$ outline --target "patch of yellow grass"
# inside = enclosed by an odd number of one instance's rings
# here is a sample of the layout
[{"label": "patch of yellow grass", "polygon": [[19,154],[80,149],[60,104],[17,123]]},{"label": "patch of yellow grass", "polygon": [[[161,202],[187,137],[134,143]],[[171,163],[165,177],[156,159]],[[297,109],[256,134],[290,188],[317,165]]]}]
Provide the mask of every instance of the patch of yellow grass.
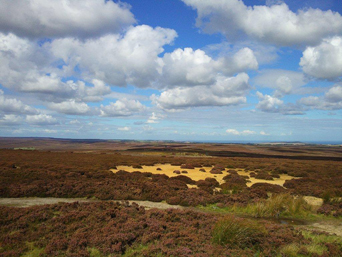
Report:
[{"label": "patch of yellow grass", "polygon": [[[176,177],[174,176],[184,175],[196,181],[200,180],[204,180],[206,178],[214,178],[220,183],[224,183],[223,178],[225,176],[228,174],[226,171],[223,171],[223,174],[211,174],[209,171],[212,169],[208,167],[204,168],[207,172],[202,172],[199,170],[203,168],[185,169],[184,169],[179,166],[173,166],[170,164],[157,164],[153,166],[142,166],[142,169],[138,169],[134,168],[131,166],[117,166],[117,170],[112,170],[114,173],[120,170],[124,170],[128,172],[138,171],[143,172],[149,172],[153,174],[164,174],[170,177]],[[176,170],[182,171],[185,170],[189,173],[185,174],[181,173],[182,174],[176,174],[172,172]],[[157,170],[159,168],[162,170]]]},{"label": "patch of yellow grass", "polygon": [[[128,172],[140,171],[141,172],[149,172],[153,174],[164,174],[170,177],[174,177],[179,175],[172,172],[176,170],[182,171],[185,170],[189,173],[181,174],[191,178],[195,181],[203,180],[207,178],[215,178],[220,184],[224,183],[223,177],[227,175],[229,169],[225,169],[222,174],[210,174],[211,167],[205,167],[206,172],[202,172],[199,170],[203,168],[184,169],[179,166],[173,166],[170,164],[157,164],[153,166],[142,166],[142,169],[133,168],[132,166],[117,166],[116,170],[111,169],[115,173],[120,170],[124,170]],[[257,179],[249,176],[250,172],[242,169],[235,169],[239,175],[248,176],[250,182],[247,183],[248,188],[249,187],[256,183],[265,183],[274,184],[282,186],[285,182],[285,180],[290,180],[294,178],[294,177],[284,174],[280,175],[280,178],[275,178],[271,181],[267,180]],[[157,170],[159,168],[162,170]]]},{"label": "patch of yellow grass", "polygon": [[250,182],[247,183],[248,188],[249,187],[256,183],[265,183],[277,185],[283,186],[286,180],[290,180],[295,178],[286,174],[280,174],[280,178],[274,178],[274,180],[269,180],[257,179],[253,177],[250,177],[249,174],[250,173],[249,171],[241,170],[237,170],[238,174],[244,176],[249,176],[249,179]]},{"label": "patch of yellow grass", "polygon": [[198,186],[196,185],[187,184],[188,189],[189,188],[193,188],[198,189]]}]

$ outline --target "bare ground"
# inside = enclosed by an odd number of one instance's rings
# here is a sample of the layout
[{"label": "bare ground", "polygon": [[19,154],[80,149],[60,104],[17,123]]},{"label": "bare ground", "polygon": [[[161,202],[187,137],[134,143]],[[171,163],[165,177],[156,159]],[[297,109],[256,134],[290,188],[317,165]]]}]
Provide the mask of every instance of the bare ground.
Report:
[{"label": "bare ground", "polygon": [[[37,205],[54,204],[61,203],[84,202],[95,202],[100,200],[91,199],[77,198],[45,198],[31,197],[29,198],[0,198],[0,205],[23,208]],[[134,202],[141,206],[145,207],[147,209],[157,208],[158,209],[170,209],[168,208],[184,209],[185,207],[177,205],[170,205],[166,203],[161,202],[141,201],[127,201],[130,205]],[[124,202],[121,200],[114,200],[112,201],[119,202]]]}]

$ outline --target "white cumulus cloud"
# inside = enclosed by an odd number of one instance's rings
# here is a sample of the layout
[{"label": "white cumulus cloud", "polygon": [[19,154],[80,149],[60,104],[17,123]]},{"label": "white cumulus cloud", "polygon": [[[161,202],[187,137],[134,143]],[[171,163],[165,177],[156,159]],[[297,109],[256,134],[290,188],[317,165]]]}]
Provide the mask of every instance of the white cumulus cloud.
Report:
[{"label": "white cumulus cloud", "polygon": [[57,39],[52,42],[45,45],[56,58],[65,62],[64,69],[69,70],[73,70],[76,64],[81,71],[83,78],[94,78],[114,86],[125,86],[128,84],[132,84],[138,87],[151,87],[151,82],[153,82],[159,74],[158,71],[161,61],[158,55],[164,51],[163,46],[172,42],[177,35],[174,30],[161,28],[159,27],[155,28],[145,25],[130,27],[125,34],[109,34],[96,39],[81,40],[73,38],[69,38]]},{"label": "white cumulus cloud", "polygon": [[257,133],[255,131],[247,130],[239,131],[235,129],[228,129],[227,128],[226,133],[234,135],[239,135],[237,136],[244,135],[252,135]]},{"label": "white cumulus cloud", "polygon": [[269,95],[263,95],[262,93],[258,92],[257,91],[257,95],[259,99],[259,102],[256,107],[257,108],[265,112],[278,112],[279,110],[279,106],[283,105],[284,102],[281,100],[275,97],[273,97]]},{"label": "white cumulus cloud", "polygon": [[93,86],[86,86],[85,82],[78,80],[74,81],[70,80],[63,83],[60,72],[53,64],[59,60],[52,55],[49,49],[42,46],[35,42],[20,38],[12,34],[7,35],[0,33],[0,84],[8,88],[19,92],[30,93],[34,93],[42,99],[48,101],[59,101],[76,98],[79,101],[98,101],[102,100],[103,95],[109,94],[111,91],[109,86],[105,85],[103,81],[92,79],[89,80]]},{"label": "white cumulus cloud", "polygon": [[211,86],[197,86],[189,88],[185,88],[179,87],[163,91],[160,96],[152,95],[152,100],[156,105],[165,110],[173,111],[178,109],[182,109],[190,107],[209,106],[224,106],[241,104],[246,102],[246,95],[250,88],[248,81],[250,77],[245,73],[241,73],[234,77],[226,77],[222,76],[218,77],[216,83]]},{"label": "white cumulus cloud", "polygon": [[4,116],[0,118],[0,125],[18,125],[22,123],[23,122],[23,118],[20,116],[13,114],[5,114]]},{"label": "white cumulus cloud", "polygon": [[153,111],[151,115],[148,119],[146,123],[152,124],[159,123],[159,120],[165,117],[163,116],[165,115],[158,114],[154,112]]},{"label": "white cumulus cloud", "polygon": [[13,98],[9,98],[5,96],[1,90],[0,91],[0,112],[7,114],[35,114],[39,112],[34,108],[25,104],[21,101]]},{"label": "white cumulus cloud", "polygon": [[265,94],[265,95],[259,92],[257,92],[257,97],[259,98],[259,102],[256,106],[256,108],[264,112],[275,113],[280,113],[286,115],[302,115],[304,114],[303,109],[303,107],[298,104],[288,103],[284,103],[284,101],[275,96],[273,96]]},{"label": "white cumulus cloud", "polygon": [[340,14],[329,10],[325,11],[317,9],[303,9],[293,13],[285,3],[267,6],[262,5],[250,7],[245,5],[243,1],[239,0],[218,0],[214,1],[200,0],[182,0],[188,5],[197,10],[198,15],[196,25],[204,29],[204,31],[211,33],[220,32],[224,34],[229,39],[236,37],[242,32],[249,37],[265,42],[285,46],[304,44],[314,45],[320,42],[322,38],[342,34],[342,18]]},{"label": "white cumulus cloud", "polygon": [[300,99],[299,102],[300,103],[313,109],[328,110],[338,110],[342,109],[342,85],[336,84],[327,91],[324,95],[324,96],[317,97],[319,96],[311,96],[305,97]]},{"label": "white cumulus cloud", "polygon": [[39,114],[37,115],[27,115],[26,117],[26,121],[31,124],[38,125],[47,125],[56,124],[58,120],[50,115],[43,114]]},{"label": "white cumulus cloud", "polygon": [[249,70],[256,70],[259,66],[253,51],[245,46],[244,48],[240,49],[232,56],[227,56],[221,57],[216,60],[209,56],[202,50],[193,50],[192,48],[178,49],[175,50],[171,53],[166,53],[162,59],[163,63],[162,72],[161,70],[162,83],[164,86],[169,88],[175,86],[188,86],[211,85],[215,83],[219,75],[222,74],[229,76],[236,74],[234,73],[243,72]]},{"label": "white cumulus cloud", "polygon": [[100,115],[103,116],[108,117],[112,117],[129,116],[135,113],[138,113],[143,111],[147,108],[146,107],[136,100],[123,99],[119,100],[118,100],[114,103],[109,103],[111,104],[105,106],[101,105],[100,111]]},{"label": "white cumulus cloud", "polygon": [[35,0],[2,0],[0,11],[0,30],[7,33],[10,32],[20,36],[33,38],[38,37],[56,37],[75,36],[84,38],[97,36],[109,33],[114,33],[119,31],[135,22],[134,16],[130,11],[128,5],[112,2],[114,1],[92,0],[63,0],[57,1]]},{"label": "white cumulus cloud", "polygon": [[120,127],[116,130],[123,131],[130,131],[131,129],[132,128],[125,126],[127,127]]},{"label": "white cumulus cloud", "polygon": [[342,76],[342,37],[335,36],[337,37],[327,38],[329,39],[324,39],[322,43],[318,45],[313,47],[309,47],[303,52],[303,56],[300,61],[300,65],[302,66],[304,72],[309,75],[317,78],[326,79],[334,79],[338,78]]},{"label": "white cumulus cloud", "polygon": [[50,109],[54,110],[61,113],[72,115],[83,115],[90,114],[91,109],[86,103],[82,102],[77,102],[74,100],[71,100],[62,102],[58,103],[51,103],[48,105]]}]

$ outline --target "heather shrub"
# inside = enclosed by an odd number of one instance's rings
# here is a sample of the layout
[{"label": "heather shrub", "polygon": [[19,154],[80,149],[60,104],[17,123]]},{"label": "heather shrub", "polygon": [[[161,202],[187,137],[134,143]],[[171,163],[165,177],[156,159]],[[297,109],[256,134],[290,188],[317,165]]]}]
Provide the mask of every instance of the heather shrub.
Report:
[{"label": "heather shrub", "polygon": [[172,205],[179,205],[181,202],[182,201],[180,197],[176,196],[174,196],[169,198],[165,201],[169,204]]},{"label": "heather shrub", "polygon": [[272,173],[271,176],[274,178],[280,178],[280,176],[281,175],[277,174]]},{"label": "heather shrub", "polygon": [[283,193],[287,190],[286,189],[278,185],[275,185],[267,183],[256,183],[251,186],[251,189],[255,189],[264,190],[265,192],[278,193]]},{"label": "heather shrub", "polygon": [[255,178],[258,179],[269,180],[273,180],[273,177],[269,174],[265,172],[260,172],[256,174]]},{"label": "heather shrub", "polygon": [[210,183],[212,187],[218,187],[219,185],[218,181],[214,178],[208,178],[210,177],[206,178],[205,177],[205,181],[209,182]]},{"label": "heather shrub", "polygon": [[232,173],[234,174],[229,174],[224,177],[223,178],[224,181],[227,181],[219,186],[221,187],[223,192],[226,193],[230,192],[235,193],[239,192],[244,189],[247,188],[246,183],[247,182],[245,178],[237,174]]},{"label": "heather shrub", "polygon": [[169,179],[170,181],[175,180],[177,180],[185,182],[187,184],[195,185],[196,183],[197,182],[188,177],[184,175],[179,175],[175,177],[172,177]]},{"label": "heather shrub", "polygon": [[144,168],[140,165],[133,165],[133,168],[140,169]]},{"label": "heather shrub", "polygon": [[210,173],[213,174],[223,174],[223,172],[219,169],[214,168],[210,170]]},{"label": "heather shrub", "polygon": [[181,167],[181,169],[194,169],[194,166],[191,164],[182,164]]}]

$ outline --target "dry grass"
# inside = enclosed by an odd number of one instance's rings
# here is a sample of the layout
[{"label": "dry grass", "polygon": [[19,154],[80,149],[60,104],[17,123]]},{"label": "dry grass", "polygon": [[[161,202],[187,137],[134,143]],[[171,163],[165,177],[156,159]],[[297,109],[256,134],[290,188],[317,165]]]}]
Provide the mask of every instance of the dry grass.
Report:
[{"label": "dry grass", "polygon": [[238,247],[245,248],[258,243],[260,239],[266,232],[265,228],[258,224],[257,222],[245,219],[238,218],[229,215],[218,221],[214,227],[212,241],[217,244],[224,245],[231,247]]},{"label": "dry grass", "polygon": [[[209,172],[212,167],[205,167],[206,173],[199,170],[203,168],[185,169],[179,166],[175,166],[170,164],[157,164],[153,166],[144,165],[138,169],[131,166],[123,166],[125,165],[117,166],[116,170],[112,170],[114,173],[120,170],[124,170],[128,172],[140,171],[141,172],[149,172],[153,174],[164,174],[170,177],[178,176],[179,175],[172,172],[175,170],[186,170],[188,173],[185,175],[196,181],[200,180],[204,180],[207,178],[215,178],[220,184],[224,183],[223,177],[227,175],[229,169],[233,169],[237,171],[239,175],[245,176],[249,177],[247,184],[248,187],[252,186],[253,184],[262,182],[265,183],[274,184],[278,185],[283,186],[286,180],[294,179],[294,177],[285,174],[281,174],[279,178],[275,178],[271,181],[260,179],[256,179],[248,175],[251,173],[243,169],[233,168],[225,169],[222,174],[212,174]],[[157,168],[162,169],[157,171]]]},{"label": "dry grass", "polygon": [[265,200],[261,200],[255,203],[251,203],[246,206],[236,205],[220,208],[215,205],[208,205],[205,207],[200,207],[202,210],[218,212],[219,213],[235,213],[241,215],[246,215],[259,218],[279,218],[283,217],[292,218],[296,218],[300,219],[313,217],[315,213],[313,206],[309,205],[302,197],[294,197],[288,194],[276,194]]},{"label": "dry grass", "polygon": [[312,207],[301,197],[294,197],[288,194],[279,194],[272,196],[268,199],[249,206],[250,212],[256,217],[272,217],[289,216],[293,217],[300,216],[304,216],[312,211]]}]

